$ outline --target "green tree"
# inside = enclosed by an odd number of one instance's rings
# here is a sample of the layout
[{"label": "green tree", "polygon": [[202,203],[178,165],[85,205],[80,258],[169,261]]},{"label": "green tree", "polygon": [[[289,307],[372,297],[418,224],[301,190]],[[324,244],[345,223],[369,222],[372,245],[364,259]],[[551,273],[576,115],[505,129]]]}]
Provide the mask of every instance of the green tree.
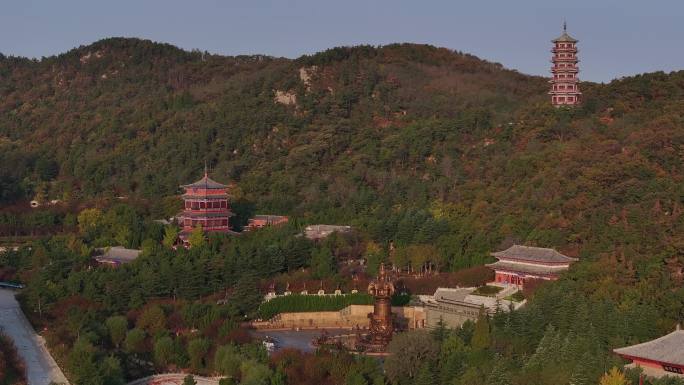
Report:
[{"label": "green tree", "polygon": [[128,322],[124,316],[113,316],[108,318],[105,322],[109,335],[111,341],[113,345],[119,348],[124,340],[125,339],[128,326]]},{"label": "green tree", "polygon": [[432,365],[430,361],[423,364],[419,370],[413,382],[414,385],[433,385],[437,384],[438,373]]},{"label": "green tree", "polygon": [[69,371],[73,377],[75,383],[80,384],[104,385],[104,379],[96,363],[96,352],[94,346],[83,337],[77,339],[69,355],[68,362]]},{"label": "green tree", "polygon": [[172,248],[176,242],[178,237],[178,229],[176,226],[171,225],[167,226],[166,225],[162,244],[167,248]]},{"label": "green tree", "polygon": [[126,351],[130,353],[143,353],[145,350],[145,343],[146,335],[144,331],[137,328],[132,329],[126,334],[125,343],[124,343]]},{"label": "green tree", "polygon": [[102,375],[104,381],[104,385],[122,385],[125,383],[124,379],[123,370],[120,363],[119,359],[114,356],[110,355],[101,360],[100,367],[100,371]]},{"label": "green tree", "polygon": [[422,330],[417,330],[395,335],[388,347],[390,355],[386,358],[384,368],[390,380],[396,383],[397,382],[408,380],[413,380],[425,362],[433,360],[438,356],[439,350],[438,344],[430,335],[428,331]]},{"label": "green tree", "polygon": [[187,348],[188,355],[190,359],[190,365],[192,369],[196,371],[202,369],[204,365],[204,360],[208,351],[210,347],[210,342],[203,338],[196,338],[189,341]]},{"label": "green tree", "polygon": [[166,329],[166,316],[163,309],[158,305],[154,305],[149,307],[148,307],[141,313],[136,322],[136,327],[146,331],[151,335],[154,335]]},{"label": "green tree", "polygon": [[203,230],[201,226],[196,226],[192,231],[189,237],[188,236],[188,241],[191,247],[196,248],[203,248],[206,244],[206,238]]},{"label": "green tree", "polygon": [[229,376],[235,378],[239,377],[240,371],[240,367],[242,359],[239,350],[234,345],[225,345],[218,348],[214,356],[214,369],[223,375]]},{"label": "green tree", "polygon": [[485,308],[481,308],[476,322],[474,331],[473,336],[471,341],[471,345],[474,350],[484,350],[489,348],[491,344],[490,328],[489,319],[484,309]]},{"label": "green tree", "polygon": [[240,279],[235,286],[234,292],[231,300],[236,307],[242,314],[249,315],[253,314],[258,308],[263,298],[257,284],[257,279],[252,276],[248,275],[241,278]]},{"label": "green tree", "polygon": [[167,336],[163,336],[155,341],[153,351],[155,363],[162,368],[167,366],[170,364],[175,363],[176,359],[175,358],[176,355],[174,343],[171,337]]},{"label": "green tree", "polygon": [[193,375],[188,374],[184,379],[182,385],[197,385],[197,383]]},{"label": "green tree", "polygon": [[446,326],[446,323],[444,322],[442,317],[440,315],[440,318],[436,325],[435,329],[433,329],[431,333],[433,337],[436,340],[440,343],[442,343],[449,335],[449,331]]},{"label": "green tree", "polygon": [[312,249],[311,265],[314,278],[326,278],[331,276],[336,271],[336,267],[335,258],[330,250],[326,247]]},{"label": "green tree", "polygon": [[508,376],[505,358],[499,357],[494,367],[487,378],[487,385],[510,385],[511,382]]},{"label": "green tree", "polygon": [[241,385],[270,385],[271,372],[267,365],[258,362],[254,360],[247,360],[242,362],[241,367]]},{"label": "green tree", "polygon": [[97,235],[102,225],[103,216],[102,211],[96,208],[90,209],[85,209],[80,212],[78,216],[78,222],[79,230],[82,235],[87,238],[92,239]]}]

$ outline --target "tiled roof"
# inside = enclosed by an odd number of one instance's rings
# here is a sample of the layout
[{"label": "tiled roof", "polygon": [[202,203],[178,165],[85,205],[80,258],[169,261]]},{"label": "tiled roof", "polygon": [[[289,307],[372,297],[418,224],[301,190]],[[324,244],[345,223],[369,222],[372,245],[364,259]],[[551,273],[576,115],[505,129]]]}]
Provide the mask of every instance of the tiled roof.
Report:
[{"label": "tiled roof", "polygon": [[550,266],[538,265],[534,265],[522,263],[518,263],[501,261],[496,261],[498,262],[486,265],[489,267],[496,270],[510,271],[514,272],[527,273],[541,275],[555,274],[560,272],[566,270],[565,268],[555,268]]},{"label": "tiled roof", "polygon": [[215,189],[224,189],[228,187],[209,178],[206,173],[203,178],[191,184],[180,186],[186,188],[194,188]]},{"label": "tiled roof", "polygon": [[[224,200],[229,197],[228,194],[221,194],[223,193],[218,194],[214,193],[210,194],[201,193],[197,193],[193,194],[191,193],[189,194],[184,194],[182,195],[182,199],[186,199],[191,200],[195,199],[204,200]],[[200,187],[203,188],[205,187]]]},{"label": "tiled roof", "polygon": [[513,245],[506,250],[492,253],[491,255],[498,258],[502,258],[532,262],[549,263],[568,263],[576,261],[578,260],[575,258],[568,257],[560,253],[553,249],[517,245]]},{"label": "tiled roof", "polygon": [[659,362],[677,365],[684,365],[684,330],[677,330],[673,332],[657,339],[639,344],[613,350],[620,355],[642,358]]},{"label": "tiled roof", "polygon": [[575,39],[570,36],[565,32],[563,32],[563,34],[559,37],[551,41],[555,43],[558,42],[568,42],[575,43],[579,41]]}]

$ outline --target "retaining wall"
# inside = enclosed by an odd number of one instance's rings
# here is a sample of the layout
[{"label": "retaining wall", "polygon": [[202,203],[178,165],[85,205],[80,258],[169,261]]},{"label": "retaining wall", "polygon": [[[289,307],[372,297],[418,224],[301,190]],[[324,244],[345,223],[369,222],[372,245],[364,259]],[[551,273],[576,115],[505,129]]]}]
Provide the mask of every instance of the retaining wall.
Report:
[{"label": "retaining wall", "polygon": [[[373,312],[373,305],[351,305],[339,311],[307,312],[294,312],[280,313],[268,321],[256,322],[252,322],[252,326],[258,329],[294,329],[298,328],[302,329],[321,328],[354,328],[356,327],[367,328],[369,322],[368,318],[368,314]],[[425,323],[425,313],[423,307],[393,307],[392,311],[396,316],[396,323],[402,328],[411,329],[424,327]]]}]

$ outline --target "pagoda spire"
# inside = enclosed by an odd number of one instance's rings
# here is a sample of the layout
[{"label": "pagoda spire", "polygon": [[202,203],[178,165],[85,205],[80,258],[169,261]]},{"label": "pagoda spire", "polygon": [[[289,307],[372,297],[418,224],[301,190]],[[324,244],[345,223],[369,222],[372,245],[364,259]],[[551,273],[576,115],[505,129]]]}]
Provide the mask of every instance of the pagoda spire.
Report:
[{"label": "pagoda spire", "polygon": [[204,166],[204,177],[207,178],[208,176],[208,172],[207,163],[205,159]]}]

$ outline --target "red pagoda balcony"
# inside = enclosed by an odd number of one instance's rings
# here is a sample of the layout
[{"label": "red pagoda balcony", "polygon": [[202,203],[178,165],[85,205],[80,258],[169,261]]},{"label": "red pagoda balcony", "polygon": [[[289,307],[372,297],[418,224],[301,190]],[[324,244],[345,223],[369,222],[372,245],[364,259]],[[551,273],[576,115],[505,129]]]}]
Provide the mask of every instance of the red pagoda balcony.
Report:
[{"label": "red pagoda balcony", "polygon": [[551,72],[555,74],[556,73],[560,73],[564,72],[571,73],[575,73],[579,72],[579,69],[576,67],[551,67]]}]

